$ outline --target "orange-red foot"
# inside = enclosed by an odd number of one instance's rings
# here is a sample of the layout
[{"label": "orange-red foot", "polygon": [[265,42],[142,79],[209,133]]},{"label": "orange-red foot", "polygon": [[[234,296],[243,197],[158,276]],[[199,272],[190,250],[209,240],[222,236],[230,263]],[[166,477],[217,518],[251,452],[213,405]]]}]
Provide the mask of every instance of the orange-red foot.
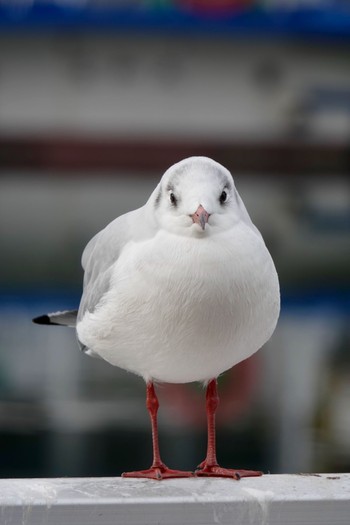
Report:
[{"label": "orange-red foot", "polygon": [[166,465],[162,464],[162,465],[156,467],[152,467],[148,469],[139,471],[127,472],[123,473],[121,477],[132,478],[145,478],[159,480],[173,478],[185,478],[194,476],[193,472],[169,469]]},{"label": "orange-red foot", "polygon": [[263,472],[259,471],[244,470],[238,469],[230,469],[221,467],[218,465],[213,465],[209,466],[203,461],[195,472],[195,476],[206,477],[225,477],[232,478],[238,480],[244,477],[257,477],[263,475]]}]

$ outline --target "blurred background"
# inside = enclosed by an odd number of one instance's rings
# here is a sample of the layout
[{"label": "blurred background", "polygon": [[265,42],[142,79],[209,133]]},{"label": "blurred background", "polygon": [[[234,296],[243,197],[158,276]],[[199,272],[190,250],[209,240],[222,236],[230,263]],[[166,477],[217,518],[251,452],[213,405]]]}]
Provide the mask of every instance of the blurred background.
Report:
[{"label": "blurred background", "polygon": [[[113,218],[144,203],[167,167],[189,155],[209,155],[230,169],[251,216],[263,234],[277,266],[281,281],[282,311],[277,331],[263,350],[220,378],[221,403],[218,415],[218,456],[223,466],[259,468],[267,472],[342,472],[350,470],[350,80],[350,2],[343,0],[177,0],[58,0],[51,2],[28,0],[0,0],[0,477],[119,475],[122,471],[148,467],[151,460],[151,437],[142,379],[80,353],[73,330],[33,325],[30,318],[44,313],[78,306],[82,279],[80,256],[87,241]],[[170,467],[192,469],[204,458],[206,445],[205,396],[201,385],[160,386],[160,437],[164,460]]]}]

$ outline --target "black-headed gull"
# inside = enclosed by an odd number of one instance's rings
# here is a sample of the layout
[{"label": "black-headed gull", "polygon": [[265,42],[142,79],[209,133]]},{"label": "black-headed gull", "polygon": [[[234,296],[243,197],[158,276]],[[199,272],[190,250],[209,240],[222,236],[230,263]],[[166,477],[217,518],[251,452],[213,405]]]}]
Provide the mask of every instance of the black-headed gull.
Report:
[{"label": "black-headed gull", "polygon": [[83,252],[84,288],[79,310],[45,315],[34,319],[36,323],[75,326],[80,346],[88,355],[101,357],[110,363],[143,377],[147,385],[147,407],[151,418],[153,442],[153,464],[148,470],[125,473],[126,477],[166,478],[192,476],[193,473],[169,469],[161,460],[159,451],[157,421],[158,402],[154,387],[155,382],[184,383],[198,381],[207,385],[206,400],[208,427],[207,457],[193,474],[199,476],[240,477],[261,475],[261,472],[222,468],[217,464],[215,438],[215,414],[218,404],[217,377],[261,348],[274,332],[280,309],[279,281],[273,261],[258,229],[254,226],[236,189],[230,172],[220,164],[206,157],[191,157],[176,164],[168,169],[144,206],[117,218],[91,239]]}]

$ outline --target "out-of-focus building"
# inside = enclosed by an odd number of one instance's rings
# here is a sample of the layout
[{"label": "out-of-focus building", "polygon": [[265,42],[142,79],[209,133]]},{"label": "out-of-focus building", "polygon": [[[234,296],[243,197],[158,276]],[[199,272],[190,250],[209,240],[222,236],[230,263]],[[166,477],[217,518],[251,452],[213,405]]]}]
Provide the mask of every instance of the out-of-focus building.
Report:
[{"label": "out-of-focus building", "polygon": [[[279,270],[283,308],[276,334],[261,352],[221,378],[222,401],[219,434],[223,462],[277,472],[349,470],[350,458],[349,327],[350,295],[350,154],[350,9],[346,2],[301,1],[275,2],[189,0],[177,1],[70,1],[42,2],[24,1],[0,1],[0,466],[0,476],[107,475],[147,465],[151,453],[143,437],[149,435],[142,380],[99,361],[80,355],[73,331],[32,325],[31,318],[45,312],[78,305],[81,283],[80,255],[87,241],[111,219],[144,203],[167,166],[189,155],[209,155],[230,168],[252,218],[262,232]],[[165,459],[172,467],[193,468],[202,457],[205,446],[204,393],[195,385],[161,387],[161,431]]]}]

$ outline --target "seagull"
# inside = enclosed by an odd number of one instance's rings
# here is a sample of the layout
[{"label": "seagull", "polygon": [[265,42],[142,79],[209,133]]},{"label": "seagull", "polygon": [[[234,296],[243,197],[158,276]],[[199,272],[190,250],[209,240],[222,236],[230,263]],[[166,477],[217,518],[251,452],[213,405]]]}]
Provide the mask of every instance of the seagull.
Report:
[{"label": "seagull", "polygon": [[[123,477],[159,479],[198,476],[239,478],[259,475],[263,472],[220,467],[216,455],[215,415],[219,402],[217,383],[218,376],[257,351],[269,340],[276,326],[280,309],[279,281],[273,261],[260,233],[253,223],[237,190],[231,173],[219,163],[209,158],[197,156],[184,159],[168,169],[144,206],[116,218],[89,241],[82,255],[84,274],[83,293],[78,310],[52,313],[32,319],[35,323],[75,327],[79,345],[87,355],[101,358],[114,365],[141,376],[146,384],[146,405],[151,420],[153,451],[153,463],[149,469],[124,473]],[[159,405],[154,385],[161,382],[176,383],[201,382],[206,388],[207,435],[207,456],[194,472],[170,469],[161,460],[158,437],[157,413]]]}]

